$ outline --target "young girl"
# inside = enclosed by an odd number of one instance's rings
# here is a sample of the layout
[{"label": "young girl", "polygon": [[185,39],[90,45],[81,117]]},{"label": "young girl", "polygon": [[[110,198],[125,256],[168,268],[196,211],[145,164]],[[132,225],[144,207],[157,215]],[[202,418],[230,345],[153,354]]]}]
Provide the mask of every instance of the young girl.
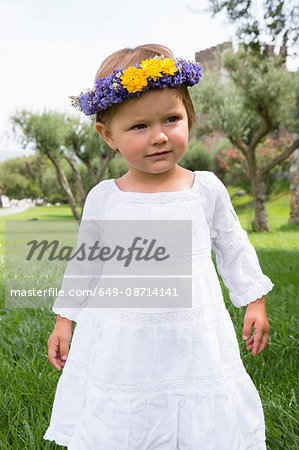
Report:
[{"label": "young girl", "polygon": [[[58,383],[50,424],[43,438],[75,450],[177,450],[261,450],[266,448],[263,410],[259,395],[240,358],[239,346],[232,322],[224,303],[219,281],[211,257],[211,248],[215,252],[218,271],[229,291],[231,301],[238,308],[246,306],[242,336],[253,356],[258,355],[267,345],[269,329],[265,306],[265,294],[274,287],[269,278],[262,273],[255,251],[239,222],[225,187],[212,172],[187,170],[178,165],[187,150],[188,134],[194,121],[194,111],[187,87],[197,84],[202,74],[198,64],[176,58],[168,48],[158,45],[143,45],[133,49],[125,48],[109,56],[99,68],[94,88],[72,99],[86,115],[96,114],[96,128],[107,144],[125,158],[130,170],[121,178],[102,181],[89,192],[83,212],[83,220],[192,220],[192,308],[137,309],[131,308],[109,308],[61,307],[55,302],[53,310],[57,315],[56,325],[48,341],[49,361],[57,370],[64,369]],[[77,322],[69,352],[73,322]]]}]

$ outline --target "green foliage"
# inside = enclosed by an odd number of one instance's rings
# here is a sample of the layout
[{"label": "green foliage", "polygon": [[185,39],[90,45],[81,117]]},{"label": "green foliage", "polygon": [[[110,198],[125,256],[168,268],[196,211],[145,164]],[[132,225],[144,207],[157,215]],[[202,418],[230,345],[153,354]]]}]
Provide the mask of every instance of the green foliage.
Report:
[{"label": "green foliage", "polygon": [[[107,157],[108,153],[113,154],[112,151],[94,128],[94,122],[93,118],[81,119],[76,118],[78,117],[68,116],[65,118],[66,124],[66,130],[64,142],[64,151],[67,155],[73,153],[76,158],[76,162],[80,171],[87,192],[92,188],[94,184],[100,181],[97,177],[97,174],[102,164],[102,160]],[[91,172],[94,176],[91,177]]]},{"label": "green foliage", "polygon": [[54,157],[61,157],[63,153],[63,148],[65,133],[65,115],[54,111],[46,112],[42,114],[32,113],[30,111],[22,110],[17,112],[11,117],[11,121],[14,132],[18,135],[19,139],[25,149],[30,143],[40,154],[47,155],[51,155]]},{"label": "green foliage", "polygon": [[0,164],[0,190],[5,193],[8,197],[17,199],[28,198],[35,199],[42,196],[42,190],[41,181],[43,172],[47,166],[47,162],[45,158],[39,155],[31,155],[33,156],[15,158],[9,159]]},{"label": "green foliage", "polygon": [[193,87],[195,91],[194,96],[197,114],[203,114],[210,131],[222,131],[231,141],[238,139],[249,145],[256,132],[264,126],[264,116],[270,117],[274,128],[278,129],[282,125],[292,132],[294,128],[296,113],[296,103],[294,77],[280,67],[279,62],[276,58],[260,59],[256,56],[248,54],[242,46],[237,53],[227,50],[223,56],[223,63],[229,75],[228,81],[222,83],[218,74],[206,71],[199,85]]},{"label": "green foliage", "polygon": [[192,140],[189,144],[186,152],[182,159],[178,162],[180,166],[192,171],[201,170],[211,170],[212,161],[211,154],[209,150],[202,142],[197,140]]},{"label": "green foliage", "polygon": [[266,116],[270,117],[273,124],[277,128],[282,125],[291,132],[294,128],[294,119],[296,112],[295,85],[293,76],[282,67],[280,57],[276,56],[265,58],[261,58],[255,54],[248,53],[244,47],[240,46],[238,52],[228,51],[222,56],[224,67],[228,71],[238,93],[242,98],[243,108],[252,112],[254,121],[258,123],[254,125],[259,127]]},{"label": "green foliage", "polygon": [[222,1],[216,0],[209,0],[212,12],[216,14],[224,10],[230,22],[237,23],[238,27],[237,31],[237,35],[241,42],[245,42],[249,50],[263,56],[267,56],[267,44],[271,43],[273,44],[278,43],[290,47],[295,47],[298,40],[299,17],[298,16],[298,3],[294,0],[265,0],[258,5],[262,7],[262,11],[257,7],[257,2],[253,0],[226,0]]},{"label": "green foliage", "polygon": [[[68,202],[65,192],[60,185],[57,180],[57,175],[54,166],[49,165],[42,175],[41,185],[42,187],[42,197],[47,201],[51,203],[57,203],[55,202],[66,203]],[[75,179],[74,174],[66,160],[62,160],[61,163],[62,168],[68,180],[71,189],[74,194],[76,202],[79,202],[79,195],[77,191],[77,188]],[[85,169],[79,166],[80,171]],[[88,177],[85,173],[85,178],[89,178]]]},{"label": "green foliage", "polygon": [[107,164],[115,156],[95,130],[93,121],[89,119],[83,120],[54,111],[46,111],[40,115],[24,110],[15,113],[10,119],[14,133],[18,137],[24,148],[31,147],[41,155],[45,155],[51,162],[55,168],[58,187],[54,186],[53,171],[45,174],[43,181],[44,188],[50,189],[43,195],[52,201],[63,201],[67,198],[75,217],[79,220],[80,215],[76,208],[76,203],[83,205],[86,194],[92,186],[99,182],[104,177],[107,170]]},{"label": "green foliage", "polygon": [[108,179],[112,178],[116,179],[122,177],[128,170],[128,166],[126,161],[121,155],[117,155],[114,159],[109,162],[108,167]]},{"label": "green foliage", "polygon": [[42,179],[42,184],[43,198],[47,201],[53,204],[57,202],[63,203],[67,203],[67,197],[65,193],[61,188],[57,180],[57,176],[54,167],[48,167],[43,174]]},{"label": "green foliage", "polygon": [[254,113],[244,107],[244,103],[242,97],[231,80],[226,84],[222,84],[217,74],[206,71],[201,81],[200,86],[193,86],[196,93],[194,96],[196,103],[196,110],[199,115],[204,114],[204,118],[210,132],[215,131],[222,131],[229,139],[233,139],[237,138],[247,142],[249,141],[250,124],[254,121]]}]

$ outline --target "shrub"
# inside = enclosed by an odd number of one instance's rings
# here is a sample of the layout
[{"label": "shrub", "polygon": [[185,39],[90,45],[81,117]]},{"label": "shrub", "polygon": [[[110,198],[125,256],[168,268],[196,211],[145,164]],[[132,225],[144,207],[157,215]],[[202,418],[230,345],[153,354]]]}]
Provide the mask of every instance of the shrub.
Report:
[{"label": "shrub", "polygon": [[221,150],[227,150],[231,149],[232,145],[229,139],[225,138],[223,138],[217,142],[213,150],[212,151],[212,157],[211,155],[212,163],[212,168],[213,172],[217,174],[220,179],[222,174],[223,173],[220,173],[217,155],[223,151]]},{"label": "shrub", "polygon": [[196,140],[192,140],[189,144],[186,152],[182,159],[179,161],[179,165],[182,167],[192,171],[199,170],[212,170],[212,160],[211,153],[207,147],[200,141]]},{"label": "shrub", "polygon": [[108,177],[109,179],[113,178],[115,179],[119,178],[125,174],[128,170],[128,166],[124,158],[120,155],[117,155],[109,162],[108,167]]},{"label": "shrub", "polygon": [[[237,184],[243,187],[247,192],[251,191],[250,183],[245,174],[246,159],[242,152],[236,148],[225,149],[225,148],[216,154],[217,164],[217,173],[220,178],[228,184]],[[256,149],[256,155],[257,167],[261,168],[281,153],[290,142],[290,138],[282,138],[280,137],[276,139],[270,138],[259,144]],[[278,179],[287,179],[291,161],[291,156],[281,163],[277,165],[264,176],[264,181],[266,185],[267,195],[268,195],[273,191],[275,182]]]}]

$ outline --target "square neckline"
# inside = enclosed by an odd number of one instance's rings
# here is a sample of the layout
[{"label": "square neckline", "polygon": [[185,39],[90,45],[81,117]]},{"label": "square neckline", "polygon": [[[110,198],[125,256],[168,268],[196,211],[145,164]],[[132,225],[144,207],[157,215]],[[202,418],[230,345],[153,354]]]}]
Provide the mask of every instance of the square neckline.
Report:
[{"label": "square neckline", "polygon": [[150,201],[153,200],[161,201],[170,200],[176,201],[180,199],[184,199],[189,197],[193,197],[196,189],[198,177],[198,171],[194,171],[193,174],[194,174],[193,181],[191,188],[182,190],[174,191],[164,191],[151,193],[147,192],[123,191],[117,186],[115,178],[109,180],[111,184],[113,192],[124,200],[137,200],[141,201],[146,200]]}]

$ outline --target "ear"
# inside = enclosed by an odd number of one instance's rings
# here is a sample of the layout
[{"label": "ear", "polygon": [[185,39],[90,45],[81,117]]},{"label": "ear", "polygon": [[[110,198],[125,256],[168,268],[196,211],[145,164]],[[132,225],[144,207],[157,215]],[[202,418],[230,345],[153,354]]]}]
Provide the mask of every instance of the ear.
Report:
[{"label": "ear", "polygon": [[95,127],[97,131],[102,137],[109,147],[114,150],[117,150],[118,148],[115,143],[111,132],[109,128],[105,123],[101,122],[96,122]]}]

